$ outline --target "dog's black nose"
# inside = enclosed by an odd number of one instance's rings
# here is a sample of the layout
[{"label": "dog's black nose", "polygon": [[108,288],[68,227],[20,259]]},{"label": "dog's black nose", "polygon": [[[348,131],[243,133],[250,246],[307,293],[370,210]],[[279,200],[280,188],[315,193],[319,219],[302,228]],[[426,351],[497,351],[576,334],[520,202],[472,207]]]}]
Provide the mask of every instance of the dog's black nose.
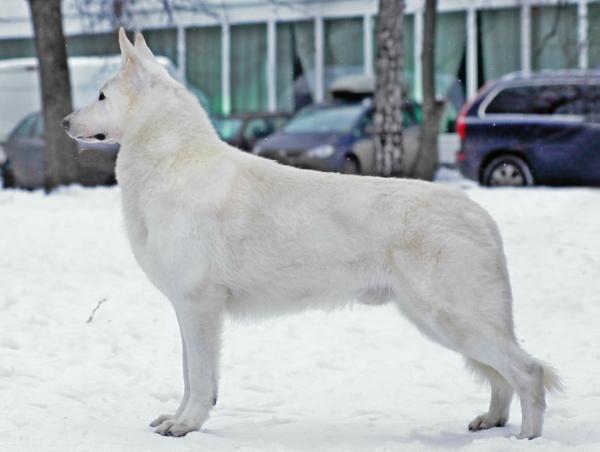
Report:
[{"label": "dog's black nose", "polygon": [[68,129],[70,125],[70,121],[68,116],[64,118],[62,122],[62,126],[64,129]]}]

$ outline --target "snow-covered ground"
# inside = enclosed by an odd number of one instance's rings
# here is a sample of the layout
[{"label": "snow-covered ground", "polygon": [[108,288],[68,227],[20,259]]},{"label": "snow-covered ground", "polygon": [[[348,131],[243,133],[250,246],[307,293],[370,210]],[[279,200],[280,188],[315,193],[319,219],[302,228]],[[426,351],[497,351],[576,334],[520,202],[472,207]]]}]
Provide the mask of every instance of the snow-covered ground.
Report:
[{"label": "snow-covered ground", "polygon": [[[204,429],[181,438],[167,438],[154,434],[147,425],[156,415],[176,409],[182,390],[178,326],[169,303],[150,284],[132,259],[121,225],[119,189],[64,189],[48,197],[39,192],[0,191],[0,451],[223,451],[228,450],[395,451],[447,450],[466,451],[600,451],[600,189],[482,189],[445,174],[443,183],[458,184],[494,215],[503,233],[514,288],[516,331],[526,350],[556,366],[566,383],[566,394],[549,397],[544,437],[533,441],[516,441],[520,421],[519,402],[514,402],[508,427],[477,433],[467,432],[467,423],[488,406],[488,389],[477,385],[463,367],[460,357],[427,341],[391,307],[361,306],[333,313],[314,312],[253,323],[228,322],[226,328],[219,401]],[[101,301],[91,321],[87,320]]]}]

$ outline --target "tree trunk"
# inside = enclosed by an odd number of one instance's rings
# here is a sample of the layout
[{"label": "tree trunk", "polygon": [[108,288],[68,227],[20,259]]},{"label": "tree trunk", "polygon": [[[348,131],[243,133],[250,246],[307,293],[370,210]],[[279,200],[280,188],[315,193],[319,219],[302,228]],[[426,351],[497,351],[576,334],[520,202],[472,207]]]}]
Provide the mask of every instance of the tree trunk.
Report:
[{"label": "tree trunk", "polygon": [[425,11],[423,37],[423,48],[421,57],[422,65],[423,112],[422,132],[418,154],[410,176],[418,179],[433,180],[439,164],[438,147],[439,124],[443,110],[443,104],[436,103],[435,88],[435,42],[436,20],[437,0],[425,0]]},{"label": "tree trunk", "polygon": [[375,163],[375,174],[382,176],[402,176],[404,164],[403,159],[402,134],[402,88],[403,26],[404,0],[379,0],[379,11],[377,29],[376,89],[375,96],[374,135]]},{"label": "tree trunk", "polygon": [[45,136],[44,165],[44,183],[46,190],[50,190],[60,185],[72,183],[78,181],[78,157],[76,145],[66,134],[61,125],[62,119],[72,111],[72,104],[65,42],[62,25],[61,0],[29,0],[35,36],[35,42],[39,63],[39,68],[42,96],[42,101]]}]

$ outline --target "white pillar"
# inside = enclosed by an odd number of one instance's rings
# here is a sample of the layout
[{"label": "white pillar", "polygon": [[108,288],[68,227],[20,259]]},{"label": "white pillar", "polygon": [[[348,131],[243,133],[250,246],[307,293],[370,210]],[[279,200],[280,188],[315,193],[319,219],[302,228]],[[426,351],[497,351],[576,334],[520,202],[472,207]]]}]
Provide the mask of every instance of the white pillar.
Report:
[{"label": "white pillar", "polygon": [[231,100],[230,96],[231,94],[230,79],[231,81],[230,72],[231,72],[230,65],[230,30],[229,23],[223,22],[221,26],[222,40],[222,59],[221,63],[222,67],[222,115],[228,115],[231,111]]},{"label": "white pillar", "polygon": [[315,66],[314,73],[315,81],[314,79],[315,89],[315,102],[322,102],[324,98],[324,27],[323,19],[320,15],[315,18]]},{"label": "white pillar", "polygon": [[415,10],[414,17],[414,52],[415,56],[414,61],[415,61],[414,68],[415,100],[420,103],[423,99],[422,92],[422,64],[421,60],[423,48],[424,26],[424,16],[423,18],[424,11],[421,7]]},{"label": "white pillar", "polygon": [[528,0],[523,0],[521,7],[521,25],[520,29],[521,39],[521,70],[524,72],[530,72],[532,65],[531,57],[532,53],[531,33],[531,8]]},{"label": "white pillar", "polygon": [[365,75],[373,75],[374,71],[373,66],[374,55],[373,54],[373,17],[366,13],[363,17],[363,43],[364,47],[363,51],[364,65],[364,71]]},{"label": "white pillar", "polygon": [[579,0],[578,5],[578,67],[581,69],[587,69],[589,65],[588,24],[588,11],[587,0]]},{"label": "white pillar", "polygon": [[267,23],[267,84],[268,104],[268,108],[271,112],[275,111],[277,107],[276,102],[276,23],[274,19],[269,19]]},{"label": "white pillar", "polygon": [[182,26],[177,26],[177,56],[178,62],[177,67],[179,76],[182,81],[186,82],[186,49],[185,28]]},{"label": "white pillar", "polygon": [[467,47],[466,76],[467,96],[468,100],[474,98],[477,92],[478,85],[477,74],[478,76],[477,57],[477,29],[476,12],[475,8],[472,6],[467,9],[467,22],[466,26],[467,30]]}]

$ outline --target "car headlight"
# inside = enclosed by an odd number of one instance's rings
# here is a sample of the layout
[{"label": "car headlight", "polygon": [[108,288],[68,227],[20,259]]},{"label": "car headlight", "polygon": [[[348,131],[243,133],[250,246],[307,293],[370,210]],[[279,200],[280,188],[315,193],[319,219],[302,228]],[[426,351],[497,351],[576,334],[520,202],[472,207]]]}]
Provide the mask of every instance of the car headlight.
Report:
[{"label": "car headlight", "polygon": [[333,155],[335,151],[334,146],[330,145],[319,145],[319,146],[309,149],[306,154],[307,156],[317,158],[327,158]]}]

